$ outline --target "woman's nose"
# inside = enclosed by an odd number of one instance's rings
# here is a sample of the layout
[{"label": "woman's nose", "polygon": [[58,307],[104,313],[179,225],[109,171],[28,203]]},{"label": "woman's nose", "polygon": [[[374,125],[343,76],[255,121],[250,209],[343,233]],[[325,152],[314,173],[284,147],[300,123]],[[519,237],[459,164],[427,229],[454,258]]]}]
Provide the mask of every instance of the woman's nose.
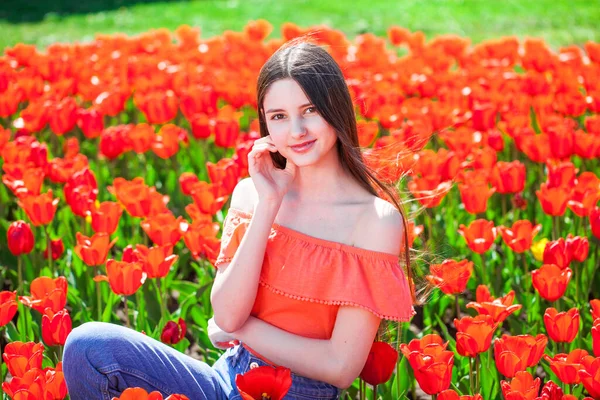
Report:
[{"label": "woman's nose", "polygon": [[304,125],[304,121],[300,118],[292,119],[291,132],[292,137],[296,138],[300,138],[306,135],[306,128]]}]

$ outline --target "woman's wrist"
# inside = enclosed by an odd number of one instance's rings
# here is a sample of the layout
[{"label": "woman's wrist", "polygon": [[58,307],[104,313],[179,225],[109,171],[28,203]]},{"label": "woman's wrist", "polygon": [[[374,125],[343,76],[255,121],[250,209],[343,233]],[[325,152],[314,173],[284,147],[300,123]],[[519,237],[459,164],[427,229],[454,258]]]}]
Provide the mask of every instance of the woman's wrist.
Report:
[{"label": "woman's wrist", "polygon": [[247,319],[245,323],[237,330],[231,334],[236,339],[242,342],[246,341],[246,334],[248,329],[248,325],[253,323],[254,317],[250,315]]}]

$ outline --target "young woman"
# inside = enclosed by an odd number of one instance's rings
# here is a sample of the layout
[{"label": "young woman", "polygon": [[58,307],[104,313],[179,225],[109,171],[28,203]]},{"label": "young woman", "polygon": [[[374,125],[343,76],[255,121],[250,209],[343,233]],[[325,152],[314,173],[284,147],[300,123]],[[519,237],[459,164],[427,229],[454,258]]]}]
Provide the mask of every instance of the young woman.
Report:
[{"label": "young woman", "polygon": [[[112,324],[87,323],[70,333],[65,348],[63,368],[71,399],[110,399],[131,385],[160,391],[165,395],[181,393],[192,399],[240,399],[234,376],[261,365],[285,366],[292,371],[293,382],[286,399],[334,399],[359,376],[383,320],[408,321],[413,315],[414,291],[407,248],[406,221],[395,195],[371,173],[364,163],[359,146],[354,108],[341,69],[325,49],[309,43],[298,42],[285,45],[270,57],[261,70],[258,82],[258,109],[261,138],[257,140],[248,156],[250,177],[240,181],[234,190],[223,231],[220,253],[215,263],[217,273],[211,294],[214,316],[209,322],[209,335],[214,345],[227,350],[212,367],[132,330]],[[407,278],[401,265],[406,264]]]}]

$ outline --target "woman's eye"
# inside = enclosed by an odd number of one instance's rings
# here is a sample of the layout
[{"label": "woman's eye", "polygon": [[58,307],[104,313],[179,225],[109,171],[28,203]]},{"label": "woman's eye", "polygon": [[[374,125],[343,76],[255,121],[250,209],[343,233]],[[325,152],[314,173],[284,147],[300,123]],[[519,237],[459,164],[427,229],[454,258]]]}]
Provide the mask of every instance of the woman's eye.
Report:
[{"label": "woman's eye", "polygon": [[311,112],[316,112],[316,108],[311,106],[312,107],[309,107],[305,110],[314,110]]},{"label": "woman's eye", "polygon": [[284,115],[282,114],[276,114],[274,115],[273,115],[271,119],[273,120],[277,120],[280,119],[275,117],[282,116]]}]

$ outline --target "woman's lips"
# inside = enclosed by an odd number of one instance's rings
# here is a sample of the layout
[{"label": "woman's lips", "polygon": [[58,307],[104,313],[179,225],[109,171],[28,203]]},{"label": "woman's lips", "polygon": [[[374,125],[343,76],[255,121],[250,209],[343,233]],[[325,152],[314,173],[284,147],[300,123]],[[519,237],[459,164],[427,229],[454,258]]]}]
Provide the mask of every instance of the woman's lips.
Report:
[{"label": "woman's lips", "polygon": [[292,150],[293,150],[296,152],[304,152],[310,149],[313,145],[316,140],[316,139],[302,145],[296,146],[290,146]]}]

